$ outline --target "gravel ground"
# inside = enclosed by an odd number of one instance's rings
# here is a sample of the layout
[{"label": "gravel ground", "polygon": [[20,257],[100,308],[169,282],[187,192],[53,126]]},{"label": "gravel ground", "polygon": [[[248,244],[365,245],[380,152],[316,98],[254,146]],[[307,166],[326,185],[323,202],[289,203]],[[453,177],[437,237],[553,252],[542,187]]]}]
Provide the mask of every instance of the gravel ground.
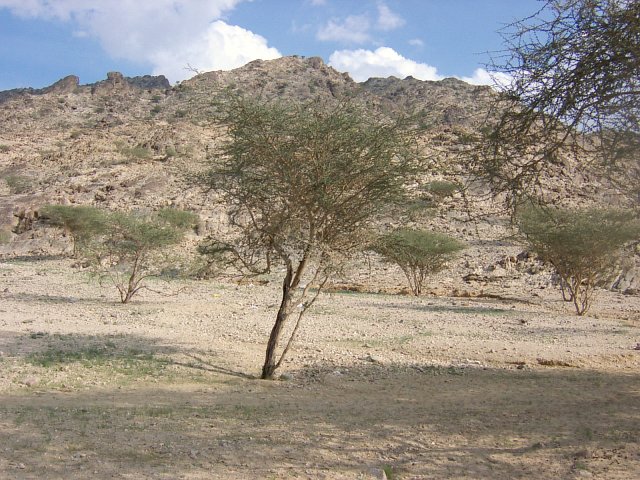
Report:
[{"label": "gravel ground", "polygon": [[280,290],[276,281],[264,285],[178,280],[153,285],[168,295],[145,291],[129,305],[119,305],[114,288],[96,284],[86,273],[70,267],[70,260],[22,260],[0,263],[0,478],[382,478],[383,471],[388,478],[575,478],[630,479],[640,472],[640,354],[640,298],[603,291],[589,316],[577,317],[551,288],[520,291],[509,288],[486,297],[414,297],[392,294],[345,291],[337,288],[321,296],[307,316],[278,381],[257,381]]}]

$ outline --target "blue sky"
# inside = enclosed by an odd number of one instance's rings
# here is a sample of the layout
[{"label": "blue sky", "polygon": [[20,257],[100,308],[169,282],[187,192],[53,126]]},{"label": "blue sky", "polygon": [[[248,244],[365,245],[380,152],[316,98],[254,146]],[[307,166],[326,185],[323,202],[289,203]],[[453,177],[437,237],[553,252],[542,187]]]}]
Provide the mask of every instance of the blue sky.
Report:
[{"label": "blue sky", "polygon": [[0,90],[27,86],[44,87],[69,74],[78,75],[82,84],[105,79],[107,71],[117,70],[127,75],[164,74],[173,82],[193,76],[193,71],[225,70],[237,67],[257,58],[270,59],[285,55],[319,56],[339,71],[348,71],[355,80],[362,81],[371,76],[413,76],[427,81],[454,76],[475,83],[490,83],[490,77],[483,69],[489,58],[487,52],[499,51],[502,46],[498,30],[512,21],[535,13],[541,6],[540,0],[137,0],[0,0]]}]

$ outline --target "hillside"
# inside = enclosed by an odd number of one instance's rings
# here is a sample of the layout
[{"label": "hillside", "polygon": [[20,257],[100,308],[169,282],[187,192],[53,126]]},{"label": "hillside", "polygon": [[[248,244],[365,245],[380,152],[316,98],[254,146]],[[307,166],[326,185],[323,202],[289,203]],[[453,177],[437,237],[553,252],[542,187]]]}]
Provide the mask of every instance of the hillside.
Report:
[{"label": "hillside", "polygon": [[[350,98],[381,112],[411,112],[420,114],[427,128],[423,141],[426,155],[437,169],[423,181],[450,179],[462,182],[469,180],[460,159],[469,137],[479,130],[495,95],[489,87],[473,86],[452,78],[434,82],[405,78],[371,79],[360,84],[324,64],[320,58],[286,57],[270,61],[257,60],[232,71],[202,73],[173,87],[162,76],[127,78],[116,72],[109,73],[105,81],[83,86],[73,74],[44,89],[23,89],[0,92],[0,234],[2,255],[60,254],[68,245],[67,239],[37,227],[38,208],[46,203],[89,204],[117,210],[147,210],[169,205],[198,212],[203,226],[191,240],[192,245],[209,233],[225,230],[225,207],[215,204],[211,195],[194,186],[189,176],[206,168],[206,160],[223,136],[212,124],[216,95],[232,92],[296,101],[317,98],[333,101]],[[465,199],[458,193],[440,198],[425,192],[419,199],[425,207],[416,220],[417,224],[452,233],[472,246],[445,282],[444,291],[467,290],[477,293],[496,282],[499,286],[549,283],[549,275],[533,277],[523,272],[536,271],[529,260],[513,269],[522,247],[508,239],[507,218],[499,213],[501,205],[481,195]],[[580,203],[602,201],[605,192],[601,183],[567,161],[546,184],[554,196]],[[635,289],[638,282],[631,273],[619,286],[624,290]],[[473,193],[486,195],[486,187],[475,184]],[[481,281],[469,285],[469,278]]]}]

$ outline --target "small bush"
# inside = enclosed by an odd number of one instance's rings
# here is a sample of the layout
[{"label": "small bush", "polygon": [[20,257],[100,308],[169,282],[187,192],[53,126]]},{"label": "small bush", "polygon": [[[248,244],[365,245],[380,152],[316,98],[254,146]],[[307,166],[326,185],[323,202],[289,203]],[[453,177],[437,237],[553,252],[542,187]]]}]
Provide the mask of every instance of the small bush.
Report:
[{"label": "small bush", "polygon": [[176,228],[183,230],[193,229],[197,227],[199,220],[198,215],[192,212],[185,211],[172,208],[165,208],[158,211],[156,215],[158,219]]},{"label": "small bush", "polygon": [[379,238],[372,248],[376,252],[383,256],[387,261],[397,264],[402,270],[406,277],[413,294],[417,296],[421,294],[424,282],[428,275],[442,270],[446,264],[450,260],[461,250],[465,247],[463,243],[453,238],[443,234],[407,228],[402,228]]},{"label": "small bush", "polygon": [[87,244],[93,238],[104,233],[107,228],[107,213],[95,207],[88,206],[47,205],[40,209],[40,219],[45,223],[54,226],[62,228],[66,234],[71,237],[73,244],[73,254],[76,255],[78,250]]},{"label": "small bush", "polygon": [[5,229],[0,229],[0,245],[5,245],[11,242],[11,236],[12,236],[10,231]]},{"label": "small bush", "polygon": [[138,145],[133,147],[121,146],[119,148],[119,152],[126,157],[131,160],[143,160],[148,159],[153,155],[150,149],[146,147]]},{"label": "small bush", "polygon": [[4,179],[8,186],[11,194],[21,194],[29,192],[32,188],[32,184],[33,180],[29,177],[17,174],[9,174],[4,176]]},{"label": "small bush", "polygon": [[517,226],[526,239],[531,249],[543,260],[553,265],[560,278],[564,297],[573,303],[578,315],[584,315],[590,308],[594,294],[594,290],[600,280],[611,274],[619,260],[621,247],[628,242],[637,239],[640,235],[640,224],[631,212],[604,209],[572,210],[527,206],[520,211],[516,217]]},{"label": "small bush", "polygon": [[0,144],[0,153],[8,153],[11,149],[12,148],[8,145],[4,144]]},{"label": "small bush", "polygon": [[460,189],[459,185],[453,182],[447,181],[437,180],[431,182],[427,184],[425,188],[427,192],[432,194],[435,198],[443,198],[453,196]]}]

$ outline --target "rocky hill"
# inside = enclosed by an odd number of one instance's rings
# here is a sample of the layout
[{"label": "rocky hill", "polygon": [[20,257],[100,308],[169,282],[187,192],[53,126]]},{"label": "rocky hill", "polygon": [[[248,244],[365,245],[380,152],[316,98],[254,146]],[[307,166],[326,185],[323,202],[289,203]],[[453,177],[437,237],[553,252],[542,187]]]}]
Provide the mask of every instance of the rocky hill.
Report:
[{"label": "rocky hill", "polygon": [[[205,168],[207,158],[224,134],[212,125],[215,96],[228,91],[298,101],[319,97],[329,101],[354,98],[373,109],[385,112],[410,111],[421,115],[428,128],[424,141],[425,150],[442,168],[424,182],[449,178],[465,181],[465,170],[458,157],[466,148],[466,138],[479,130],[495,95],[489,87],[473,86],[452,78],[434,82],[406,78],[373,79],[357,84],[346,74],[335,71],[318,58],[286,57],[270,61],[254,61],[236,70],[201,73],[172,87],[164,76],[127,78],[114,71],[103,81],[84,86],[73,74],[44,89],[19,89],[0,93],[0,255],[56,254],[67,248],[67,240],[34,228],[40,206],[49,203],[98,205],[109,209],[150,210],[169,205],[198,212],[203,226],[191,240],[193,244],[205,235],[226,228],[224,207],[215,205],[209,194],[194,186],[190,176]],[[427,213],[415,222],[454,234],[473,246],[444,287],[450,291],[463,288],[479,291],[495,280],[504,285],[528,283],[547,284],[550,277],[525,275],[533,266],[525,257],[518,257],[522,247],[508,239],[507,219],[497,214],[500,205],[486,199],[472,203],[472,213],[485,213],[481,220],[469,222],[469,201],[457,193],[441,196],[425,192],[422,198]],[[591,201],[603,192],[601,183],[584,175],[577,166],[566,163],[548,186],[558,194]],[[628,278],[620,288],[628,289],[636,280]],[[475,193],[484,191],[480,184]]]}]

